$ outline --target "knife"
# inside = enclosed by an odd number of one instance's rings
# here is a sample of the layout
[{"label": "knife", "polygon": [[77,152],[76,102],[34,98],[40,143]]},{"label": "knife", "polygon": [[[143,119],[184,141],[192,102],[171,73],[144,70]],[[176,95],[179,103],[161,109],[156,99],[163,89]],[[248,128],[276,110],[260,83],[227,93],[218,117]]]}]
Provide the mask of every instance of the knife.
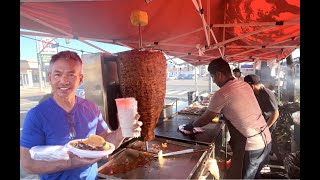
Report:
[{"label": "knife", "polygon": [[[207,149],[197,149],[199,150],[192,149],[188,149],[177,151],[172,152],[168,153],[166,153],[162,154],[162,157],[170,156],[175,155],[185,154],[194,152],[205,151],[210,149],[205,148]],[[158,157],[158,153],[157,155],[154,156],[157,157]]]}]

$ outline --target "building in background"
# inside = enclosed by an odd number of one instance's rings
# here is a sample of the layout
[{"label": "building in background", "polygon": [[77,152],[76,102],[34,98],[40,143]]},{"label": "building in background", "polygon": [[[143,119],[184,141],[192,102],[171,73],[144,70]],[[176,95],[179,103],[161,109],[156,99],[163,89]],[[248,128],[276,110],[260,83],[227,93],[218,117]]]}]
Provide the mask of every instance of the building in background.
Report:
[{"label": "building in background", "polygon": [[38,66],[38,62],[36,61],[20,60],[20,86],[27,87],[34,87],[34,83],[38,83],[39,81]]},{"label": "building in background", "polygon": [[255,71],[253,63],[240,63],[240,67],[239,68],[241,72],[244,76],[251,74],[255,74]]}]

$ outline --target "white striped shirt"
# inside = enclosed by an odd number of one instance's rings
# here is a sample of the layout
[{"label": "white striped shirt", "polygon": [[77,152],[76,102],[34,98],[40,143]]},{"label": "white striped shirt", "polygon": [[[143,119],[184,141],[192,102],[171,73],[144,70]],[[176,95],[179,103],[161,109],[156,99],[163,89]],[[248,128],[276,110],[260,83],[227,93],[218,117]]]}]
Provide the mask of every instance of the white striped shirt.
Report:
[{"label": "white striped shirt", "polygon": [[[252,89],[246,82],[239,80],[231,80],[216,92],[214,94],[210,101],[209,105],[208,110],[218,113],[222,113],[239,132],[246,137],[254,135],[260,132],[260,128],[265,127],[264,131],[266,142],[267,143],[271,142],[271,137],[269,129],[264,118],[261,114],[261,110]],[[247,139],[245,150],[255,150],[260,149],[265,147],[265,141],[261,135],[258,135]]]}]

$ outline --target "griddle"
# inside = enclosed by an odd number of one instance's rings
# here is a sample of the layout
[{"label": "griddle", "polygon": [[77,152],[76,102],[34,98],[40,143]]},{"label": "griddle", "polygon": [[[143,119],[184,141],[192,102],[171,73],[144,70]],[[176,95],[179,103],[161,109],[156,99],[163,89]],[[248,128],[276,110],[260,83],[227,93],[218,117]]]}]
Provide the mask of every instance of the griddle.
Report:
[{"label": "griddle", "polygon": [[198,118],[199,118],[199,116],[191,115],[184,115],[178,114],[178,115],[166,121],[164,121],[160,124],[158,124],[154,131],[156,136],[157,137],[161,137],[185,142],[198,143],[208,145],[210,145],[216,142],[221,132],[221,128],[224,122],[222,121],[217,122],[219,123],[211,123],[207,125],[202,127],[205,131],[205,132],[193,134],[191,135],[186,135],[179,131],[178,127],[183,124],[187,124],[192,122]]},{"label": "griddle", "polygon": [[[98,169],[98,174],[100,178],[113,179],[117,178],[124,179],[190,179],[196,178],[203,167],[204,162],[209,156],[212,151],[212,147],[207,148],[207,146],[201,145],[196,146],[180,142],[176,142],[159,138],[156,138],[148,143],[151,153],[157,153],[161,149],[165,152],[171,152],[179,150],[188,149],[193,146],[196,149],[203,149],[203,146],[209,150],[203,151],[190,153],[186,154],[182,154],[173,156],[165,157],[161,160],[155,157],[148,163],[140,167],[138,167],[128,170],[124,173],[108,174],[108,168],[120,165],[126,162],[130,162],[137,161],[138,156],[145,156],[146,152],[138,149],[144,149],[144,142],[139,140],[131,143],[125,148],[113,155],[109,161]],[[163,147],[161,143],[166,143],[168,147]],[[156,147],[152,145],[159,145],[160,149],[152,147]]]}]

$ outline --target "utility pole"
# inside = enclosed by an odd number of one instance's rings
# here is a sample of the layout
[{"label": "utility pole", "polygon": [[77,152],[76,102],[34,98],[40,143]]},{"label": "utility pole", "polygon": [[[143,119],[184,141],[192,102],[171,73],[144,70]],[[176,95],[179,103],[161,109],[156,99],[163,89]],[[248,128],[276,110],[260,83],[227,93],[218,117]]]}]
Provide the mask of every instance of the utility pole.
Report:
[{"label": "utility pole", "polygon": [[38,68],[39,80],[40,88],[40,92],[43,92],[44,88],[43,88],[42,73],[42,64],[41,60],[40,53],[38,50],[38,43],[37,36],[35,37],[36,39],[36,50],[37,54]]},{"label": "utility pole", "polygon": [[290,54],[286,59],[287,64],[286,81],[286,97],[287,102],[294,102],[295,91],[294,76],[293,65],[293,61],[292,54]]},{"label": "utility pole", "polygon": [[[43,85],[42,74],[43,71],[42,70],[42,59],[40,55],[40,54],[44,49],[48,47],[49,44],[52,44],[52,40],[53,41],[57,38],[54,38],[52,39],[44,45],[42,49],[39,51],[38,52],[38,47],[36,43],[37,55],[38,64],[39,74],[40,92],[41,91],[42,93],[44,89]],[[36,41],[37,42],[37,36],[36,38]]]}]

